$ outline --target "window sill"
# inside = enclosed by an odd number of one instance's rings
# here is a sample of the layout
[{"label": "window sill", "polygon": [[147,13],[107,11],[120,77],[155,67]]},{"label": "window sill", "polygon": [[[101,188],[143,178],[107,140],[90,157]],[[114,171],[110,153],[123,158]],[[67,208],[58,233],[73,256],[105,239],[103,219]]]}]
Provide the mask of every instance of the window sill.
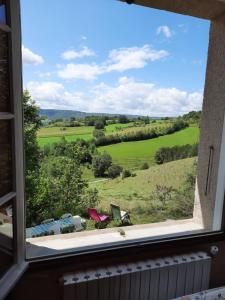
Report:
[{"label": "window sill", "polygon": [[[118,245],[124,246],[132,242],[140,242],[148,240],[149,241],[157,239],[195,234],[204,232],[204,229],[201,224],[195,222],[194,219],[186,219],[177,221],[173,220],[169,220],[165,222],[156,223],[113,228],[79,232],[66,234],[27,239],[27,244],[26,248],[27,252],[27,259],[31,259],[51,256],[62,255],[77,252],[82,253],[80,252],[93,249],[100,249]],[[125,231],[125,235],[121,235],[121,230]]]}]

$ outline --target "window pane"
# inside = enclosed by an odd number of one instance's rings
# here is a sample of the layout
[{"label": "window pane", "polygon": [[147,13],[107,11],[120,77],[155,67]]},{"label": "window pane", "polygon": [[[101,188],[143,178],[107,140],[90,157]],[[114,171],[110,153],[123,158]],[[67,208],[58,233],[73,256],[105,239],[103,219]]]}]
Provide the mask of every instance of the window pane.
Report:
[{"label": "window pane", "polygon": [[[56,50],[56,44],[61,45],[68,37],[63,35],[61,42],[50,34],[46,40],[49,44],[49,53],[55,51],[64,60],[64,64],[59,66],[58,75],[64,90],[54,97],[56,85],[49,84],[49,77],[54,76],[54,70],[41,74],[42,82],[34,82],[30,70],[42,63],[42,41],[39,41],[39,52],[33,67],[24,64],[24,82],[28,90],[24,95],[24,117],[26,165],[27,237],[37,256],[37,245],[46,243],[46,251],[65,250],[72,246],[69,242],[54,244],[56,238],[47,236],[70,233],[77,247],[93,246],[141,238],[160,238],[164,235],[174,236],[219,230],[221,222],[214,224],[214,214],[221,220],[220,212],[224,188],[220,189],[218,205],[215,205],[217,179],[222,121],[213,123],[221,113],[222,102],[217,109],[205,98],[202,106],[208,43],[209,21],[190,20],[193,27],[201,28],[201,34],[195,30],[192,35],[184,35],[189,29],[187,25],[178,26],[179,34],[165,26],[157,27],[151,34],[148,29],[152,26],[153,17],[164,22],[164,17],[171,18],[170,14],[132,6],[133,19],[123,3],[117,1],[113,7],[102,4],[98,7],[104,17],[100,19],[96,9],[98,4],[91,3],[89,8],[93,15],[85,18],[79,18],[88,14],[84,1],[77,0],[66,13],[73,11],[73,18],[69,18],[73,28],[91,28],[92,36],[96,43],[91,48],[88,36],[80,36],[80,31],[72,33],[84,46],[79,43],[72,45],[72,49]],[[68,26],[67,20],[56,27],[48,22],[51,10],[46,9],[44,18],[49,27],[56,31]],[[27,134],[32,122],[32,128],[37,129],[37,138]],[[28,23],[28,9],[25,4],[22,9],[25,20],[24,24]],[[26,39],[35,39],[37,35],[24,30]],[[133,26],[134,17],[138,26],[132,35],[127,34]],[[173,15],[174,21],[179,24],[181,16]],[[30,118],[28,107],[37,115]],[[45,57],[46,61],[51,59],[50,54]],[[40,247],[41,255],[47,254]],[[36,10],[36,21],[37,23],[39,14]],[[37,122],[40,116],[41,127]],[[32,98],[40,110],[35,107]],[[123,20],[122,31],[120,20]],[[169,46],[173,43],[173,51]],[[50,93],[46,97],[46,89]],[[192,51],[187,50],[192,45]]]},{"label": "window pane", "polygon": [[5,24],[6,22],[6,6],[4,4],[0,4],[0,24]]},{"label": "window pane", "polygon": [[12,239],[13,235],[13,205],[11,201],[10,202],[0,207],[0,234]]},{"label": "window pane", "polygon": [[1,206],[0,207],[0,263],[0,279],[13,263],[13,200],[12,200]]},{"label": "window pane", "polygon": [[0,111],[3,112],[9,112],[10,110],[10,101],[9,82],[9,70],[8,63],[9,65],[8,54],[8,33],[1,30],[0,31],[0,91],[1,89],[0,98]]},{"label": "window pane", "polygon": [[0,120],[0,172],[0,198],[8,193],[12,192],[13,187],[12,186],[12,164],[11,133],[11,126],[10,121],[6,121]]}]

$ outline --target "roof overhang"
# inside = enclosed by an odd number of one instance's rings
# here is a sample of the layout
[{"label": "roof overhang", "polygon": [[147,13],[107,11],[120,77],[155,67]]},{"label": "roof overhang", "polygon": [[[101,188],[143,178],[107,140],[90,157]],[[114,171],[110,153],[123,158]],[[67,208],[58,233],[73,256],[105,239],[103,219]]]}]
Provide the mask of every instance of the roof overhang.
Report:
[{"label": "roof overhang", "polygon": [[172,12],[187,15],[204,19],[208,19],[211,20],[217,18],[225,13],[225,0],[119,0],[131,4],[135,4],[139,5],[153,8]]}]

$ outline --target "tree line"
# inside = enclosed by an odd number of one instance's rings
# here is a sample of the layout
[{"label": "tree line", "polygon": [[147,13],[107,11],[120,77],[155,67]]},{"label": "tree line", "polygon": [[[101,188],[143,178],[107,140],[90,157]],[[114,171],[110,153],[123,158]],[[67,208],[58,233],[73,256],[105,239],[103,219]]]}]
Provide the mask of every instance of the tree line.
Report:
[{"label": "tree line", "polygon": [[186,158],[193,157],[194,157],[198,155],[198,145],[197,143],[192,145],[188,144],[180,146],[168,147],[163,147],[158,150],[155,154],[155,161],[157,164],[161,164],[172,161]]},{"label": "tree line", "polygon": [[95,131],[95,138],[94,142],[97,147],[99,146],[103,146],[120,143],[123,142],[138,141],[155,138],[157,137],[166,135],[174,133],[183,129],[189,126],[188,123],[182,120],[178,120],[164,128],[156,128],[126,132],[119,134],[104,135],[104,133],[97,135]]}]

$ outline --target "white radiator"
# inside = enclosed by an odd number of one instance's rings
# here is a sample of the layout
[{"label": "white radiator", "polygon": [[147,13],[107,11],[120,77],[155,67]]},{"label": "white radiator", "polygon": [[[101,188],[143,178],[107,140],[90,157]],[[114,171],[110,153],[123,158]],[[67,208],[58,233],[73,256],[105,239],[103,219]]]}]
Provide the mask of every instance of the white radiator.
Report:
[{"label": "white radiator", "polygon": [[110,267],[92,270],[87,270],[83,272],[65,275],[62,279],[63,284],[64,300],[165,300],[172,299],[204,290],[208,289],[210,275],[211,261],[211,257],[202,252],[179,256],[167,257],[159,259],[140,261],[130,264],[118,265]]}]

